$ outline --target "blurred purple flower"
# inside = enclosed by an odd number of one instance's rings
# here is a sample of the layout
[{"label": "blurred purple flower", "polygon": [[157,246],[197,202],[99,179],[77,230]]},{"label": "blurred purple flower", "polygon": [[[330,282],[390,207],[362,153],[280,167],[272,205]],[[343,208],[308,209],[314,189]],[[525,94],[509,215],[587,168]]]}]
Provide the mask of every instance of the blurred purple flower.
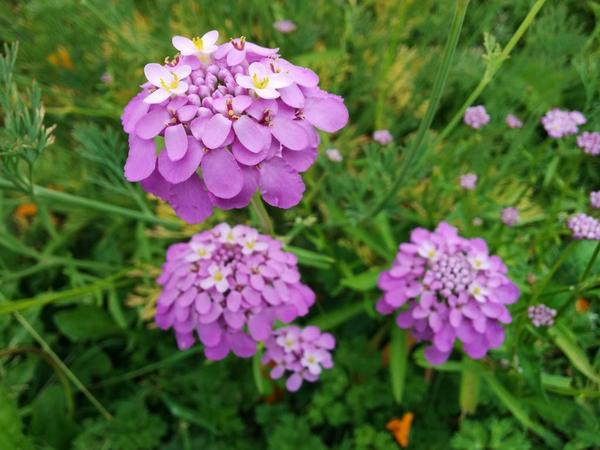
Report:
[{"label": "blurred purple flower", "polygon": [[476,174],[472,173],[468,173],[463,175],[460,177],[460,186],[465,189],[470,190],[471,190],[475,189],[477,181],[478,178]]},{"label": "blurred purple flower", "polygon": [[554,319],[557,313],[557,311],[543,304],[539,304],[534,306],[533,305],[528,308],[528,316],[532,323],[536,327],[546,327],[550,326],[554,324]]},{"label": "blurred purple flower", "polygon": [[559,138],[570,135],[575,135],[578,131],[578,125],[584,124],[586,120],[582,113],[575,111],[570,111],[562,110],[558,108],[555,108],[550,110],[542,117],[541,122],[549,136],[553,138]]},{"label": "blurred purple flower", "polygon": [[372,136],[375,141],[382,145],[385,145],[390,143],[393,141],[393,137],[389,131],[389,130],[385,129],[375,130]]},{"label": "blurred purple flower", "polygon": [[509,114],[508,116],[507,114],[505,121],[508,127],[511,128],[520,128],[523,126],[523,122],[513,114]]},{"label": "blurred purple flower", "polygon": [[325,151],[327,158],[333,162],[341,162],[343,159],[343,157],[339,150],[335,148],[330,148]]},{"label": "blurred purple flower", "polygon": [[519,221],[519,210],[515,207],[507,207],[502,210],[501,215],[501,219],[504,224],[508,226],[515,226]]},{"label": "blurred purple flower", "polygon": [[303,329],[296,326],[290,326],[275,330],[272,335],[265,343],[265,353],[262,359],[263,364],[274,365],[269,375],[274,379],[278,379],[284,375],[288,376],[286,387],[291,392],[297,391],[301,386],[304,380],[313,382],[318,379],[323,369],[333,368],[333,361],[331,357],[331,351],[335,346],[335,338],[329,333],[322,333],[317,326],[308,326]]},{"label": "blurred purple flower", "polygon": [[109,85],[113,83],[114,79],[111,73],[107,72],[105,72],[101,75],[100,80],[101,82],[107,85]]},{"label": "blurred purple flower", "polygon": [[290,33],[296,30],[297,27],[295,23],[291,20],[278,20],[273,23],[273,27],[278,31],[285,34]]},{"label": "blurred purple flower", "polygon": [[380,274],[378,285],[384,292],[376,307],[381,314],[390,314],[402,307],[395,321],[400,328],[409,329],[416,341],[427,341],[432,344],[425,349],[425,357],[432,364],[440,364],[447,360],[457,339],[463,342],[464,351],[472,358],[482,358],[489,349],[500,347],[504,339],[503,324],[510,323],[512,319],[506,305],[516,302],[520,294],[518,287],[507,277],[507,268],[499,257],[490,255],[486,242],[482,239],[466,239],[458,235],[457,229],[442,221],[433,232],[420,228],[413,229],[410,243],[402,243],[391,269]]},{"label": "blurred purple flower", "polygon": [[589,154],[595,156],[600,154],[600,132],[583,132],[577,139],[577,143],[578,147],[582,149],[584,153]]},{"label": "blurred purple flower", "polygon": [[162,329],[174,329],[178,345],[181,350],[189,348],[199,339],[203,344],[206,357],[212,360],[224,359],[230,351],[240,357],[251,357],[256,351],[256,343],[270,338],[274,321],[289,323],[297,317],[305,315],[316,299],[310,288],[300,282],[296,256],[283,251],[281,242],[265,235],[259,234],[255,229],[240,225],[233,227],[223,223],[211,229],[194,235],[190,241],[171,245],[167,252],[167,258],[157,282],[164,287],[158,300],[155,322]]},{"label": "blurred purple flower", "polygon": [[583,213],[579,213],[570,217],[567,223],[568,228],[572,231],[572,235],[574,239],[600,240],[600,222],[596,219]]},{"label": "blurred purple flower", "polygon": [[[332,133],[344,127],[348,120],[348,112],[341,97],[325,92],[318,87],[319,77],[309,69],[294,65],[278,56],[277,49],[264,48],[240,38],[217,46],[218,32],[212,31],[199,38],[173,37],[173,44],[181,53],[165,65],[149,64],[144,68],[148,81],[126,107],[121,119],[125,131],[129,136],[129,156],[125,165],[125,177],[131,182],[140,182],[144,189],[172,205],[178,216],[190,223],[199,223],[211,215],[213,206],[223,209],[243,208],[248,205],[253,194],[258,189],[267,203],[275,207],[290,208],[301,200],[305,188],[300,174],[308,169],[316,159],[319,136],[315,128]],[[157,156],[155,140],[159,135],[164,145]]]},{"label": "blurred purple flower", "polygon": [[490,122],[490,117],[483,105],[479,105],[467,108],[464,114],[464,123],[471,127],[478,130]]},{"label": "blurred purple flower", "polygon": [[600,209],[600,191],[592,191],[594,192],[590,192],[589,199],[590,197],[590,203],[592,207],[596,209]]}]

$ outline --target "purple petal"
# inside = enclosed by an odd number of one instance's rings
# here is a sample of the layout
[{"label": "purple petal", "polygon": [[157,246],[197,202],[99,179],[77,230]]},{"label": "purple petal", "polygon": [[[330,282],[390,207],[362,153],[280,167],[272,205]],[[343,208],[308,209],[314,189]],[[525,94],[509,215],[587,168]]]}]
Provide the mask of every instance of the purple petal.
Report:
[{"label": "purple petal", "polygon": [[188,149],[184,157],[177,161],[172,161],[164,150],[160,155],[158,161],[158,168],[162,176],[168,181],[175,184],[183,182],[192,176],[198,168],[201,161],[204,155],[202,148],[198,142],[191,136],[187,136],[188,144]]},{"label": "purple petal", "polygon": [[233,155],[223,148],[219,148],[206,153],[201,162],[203,178],[209,191],[219,198],[230,199],[241,192],[244,182],[243,174]]},{"label": "purple petal", "polygon": [[236,135],[240,142],[249,150],[254,153],[258,153],[266,147],[270,145],[268,130],[264,130],[262,126],[248,116],[244,115],[234,122],[233,127]]},{"label": "purple petal", "polygon": [[298,151],[291,150],[284,148],[282,151],[282,156],[285,161],[294,169],[300,173],[305,171],[310,168],[316,159],[318,153],[316,148],[310,148]]},{"label": "purple petal", "polygon": [[215,361],[222,360],[228,355],[229,351],[229,345],[226,339],[221,339],[220,343],[216,346],[212,347],[205,347],[204,352],[207,359]]},{"label": "purple petal", "polygon": [[221,326],[216,322],[208,324],[200,324],[197,329],[199,337],[204,346],[213,347],[219,344],[221,340],[223,333]]},{"label": "purple petal", "polygon": [[180,122],[187,122],[193,119],[198,111],[198,107],[195,105],[186,105],[188,106],[184,106],[177,111],[177,116]]},{"label": "purple petal", "polygon": [[141,117],[135,127],[135,131],[136,135],[143,139],[151,139],[159,135],[164,128],[171,121],[171,116],[167,110],[163,108],[159,108]]},{"label": "purple petal", "polygon": [[268,149],[265,149],[258,153],[254,153],[250,151],[237,140],[236,139],[232,145],[232,152],[237,161],[238,161],[242,164],[252,166],[258,164],[266,158],[268,153]]},{"label": "purple petal", "polygon": [[276,139],[284,146],[292,150],[302,150],[308,146],[308,138],[307,134],[302,126],[296,123],[293,120],[281,117],[275,117],[272,122],[271,132]]},{"label": "purple petal", "polygon": [[324,131],[329,132],[335,132],[341,129],[347,124],[349,117],[348,111],[340,97],[332,95],[324,97],[310,97],[306,98],[303,112],[305,117],[311,124]]},{"label": "purple petal", "polygon": [[169,201],[170,191],[172,184],[166,181],[159,172],[156,168],[151,175],[140,182],[141,185],[145,191],[152,194],[156,196],[164,201]]},{"label": "purple petal", "polygon": [[451,351],[446,352],[440,351],[435,346],[430,346],[425,349],[424,353],[425,357],[430,364],[434,365],[438,365],[442,364],[447,361]]},{"label": "purple petal", "polygon": [[298,374],[292,374],[288,379],[286,383],[286,387],[288,391],[293,392],[297,391],[301,386],[303,382],[303,381],[302,377]]},{"label": "purple petal", "polygon": [[189,223],[200,223],[212,214],[212,205],[209,197],[202,182],[198,176],[193,176],[181,183],[172,186],[170,190],[169,202],[170,202],[178,216]]},{"label": "purple petal", "polygon": [[133,133],[140,118],[146,115],[150,106],[148,103],[143,102],[143,98],[147,95],[143,92],[137,95],[127,104],[121,117],[121,119],[124,131],[129,134]]},{"label": "purple petal", "polygon": [[233,334],[227,336],[228,338],[231,349],[235,355],[241,358],[247,358],[253,356],[256,352],[256,343],[248,336],[244,332]]},{"label": "purple petal", "polygon": [[259,171],[260,175],[259,184],[264,200],[271,205],[276,207],[288,209],[299,203],[302,197],[305,187],[299,174],[293,169],[281,158],[273,158],[262,163]]},{"label": "purple petal", "polygon": [[303,94],[299,87],[295,83],[287,87],[278,89],[279,92],[284,103],[292,107],[297,108],[304,108],[305,99]]},{"label": "purple petal", "polygon": [[157,156],[156,158],[155,144],[153,140],[143,140],[133,134],[129,136],[129,151],[127,161],[124,168],[124,173],[127,180],[133,182],[140,181],[149,177],[155,169]]},{"label": "purple petal", "polygon": [[216,114],[205,124],[202,135],[202,141],[208,148],[213,149],[220,147],[225,141],[231,129],[232,124],[231,121],[226,118],[221,114]]},{"label": "purple petal", "polygon": [[165,144],[168,156],[173,161],[177,161],[181,159],[185,156],[188,146],[188,140],[185,129],[182,124],[177,124],[179,125],[170,126],[165,129]]},{"label": "purple petal", "polygon": [[270,315],[266,311],[262,311],[251,318],[248,323],[248,327],[250,334],[255,340],[260,341],[267,339],[270,335],[272,330],[272,319]]},{"label": "purple petal", "polygon": [[242,208],[248,205],[252,197],[258,186],[258,180],[259,176],[258,171],[255,167],[240,166],[243,176],[243,186],[241,191],[235,196],[230,199],[223,199],[215,196],[211,193],[209,193],[214,204],[218,207],[225,210],[238,208]]}]

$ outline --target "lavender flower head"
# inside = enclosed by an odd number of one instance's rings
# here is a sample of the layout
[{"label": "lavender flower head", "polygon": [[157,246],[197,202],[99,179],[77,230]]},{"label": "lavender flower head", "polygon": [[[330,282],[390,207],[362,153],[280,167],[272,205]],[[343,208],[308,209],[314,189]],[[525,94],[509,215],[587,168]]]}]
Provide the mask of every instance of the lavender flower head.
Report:
[{"label": "lavender flower head", "polygon": [[333,162],[339,162],[343,161],[343,157],[339,150],[335,148],[331,148],[326,150],[326,155],[329,160]]},{"label": "lavender flower head", "polygon": [[460,177],[460,186],[465,189],[470,190],[471,190],[475,189],[477,181],[478,178],[476,174],[472,173],[468,173],[463,175]]},{"label": "lavender flower head", "polygon": [[273,23],[273,27],[278,31],[285,34],[290,33],[296,30],[297,26],[296,25],[293,21],[289,20],[278,20]]},{"label": "lavender flower head", "polygon": [[294,65],[279,56],[276,49],[265,48],[246,41],[244,37],[217,46],[218,31],[210,31],[203,36],[190,39],[176,35],[171,42],[179,52],[175,58],[164,64],[147,64],[144,69],[148,81],[142,85],[142,91],[128,103],[121,118],[124,129],[129,136],[129,154],[125,167],[125,177],[131,182],[140,182],[145,190],[170,203],[180,218],[192,223],[199,223],[210,215],[214,206],[224,209],[247,207],[254,192],[259,189],[264,200],[272,206],[289,209],[300,201],[305,188],[300,174],[312,165],[316,157],[319,138],[316,128],[332,133],[344,127],[348,120],[348,112],[341,97],[325,92],[318,87],[319,77],[309,69]]},{"label": "lavender flower head", "polygon": [[501,215],[501,220],[505,225],[510,226],[515,226],[519,221],[519,210],[515,207],[507,207],[502,210]]},{"label": "lavender flower head", "polygon": [[431,364],[440,364],[448,359],[456,340],[462,341],[465,352],[472,358],[482,358],[489,349],[500,347],[504,339],[503,324],[509,324],[512,319],[506,305],[516,302],[520,294],[518,287],[507,277],[507,268],[499,257],[490,255],[486,242],[482,239],[467,239],[459,236],[456,228],[442,221],[433,232],[418,227],[412,231],[410,243],[402,243],[391,269],[380,274],[378,285],[385,292],[375,307],[382,314],[390,314],[400,309],[396,322],[400,328],[410,329],[416,341],[426,341],[431,344],[425,350],[425,356]]},{"label": "lavender flower head", "polygon": [[510,115],[507,115],[505,121],[508,127],[513,129],[518,128],[522,128],[523,124],[523,123],[519,118],[512,114],[508,114]]},{"label": "lavender flower head", "polygon": [[379,130],[375,130],[372,136],[375,141],[382,145],[386,145],[392,142],[393,141],[393,137],[389,131],[389,130],[385,129],[381,129]]},{"label": "lavender flower head", "polygon": [[317,326],[308,326],[303,329],[296,326],[290,326],[275,330],[272,335],[265,343],[265,353],[262,359],[263,364],[273,365],[270,375],[272,379],[278,379],[287,374],[286,388],[292,392],[297,391],[301,386],[304,380],[313,382],[318,379],[323,369],[333,368],[333,362],[330,351],[335,347],[335,338],[329,333],[322,333]]},{"label": "lavender flower head", "polygon": [[310,288],[300,282],[296,256],[283,251],[280,242],[249,227],[240,225],[233,227],[223,223],[211,229],[197,234],[188,242],[171,245],[167,252],[167,260],[157,281],[164,288],[158,300],[155,321],[162,330],[173,329],[180,349],[190,348],[198,338],[203,344],[206,357],[212,360],[222,359],[231,351],[239,357],[249,357],[255,353],[257,342],[269,339],[272,333],[272,325],[275,320],[287,323],[307,313],[316,298]]},{"label": "lavender flower head", "polygon": [[590,203],[592,207],[596,209],[600,209],[600,191],[592,191],[594,192],[590,192]]},{"label": "lavender flower head", "polygon": [[464,114],[464,123],[471,127],[478,130],[490,122],[490,117],[483,105],[479,105],[467,108]]},{"label": "lavender flower head", "polygon": [[559,138],[570,135],[575,135],[578,131],[578,125],[584,124],[586,120],[582,113],[575,111],[570,111],[562,110],[558,108],[554,108],[549,111],[542,117],[541,122],[549,136],[553,138]]},{"label": "lavender flower head", "polygon": [[557,311],[543,304],[528,307],[528,316],[532,323],[536,327],[546,327],[550,326],[554,324],[554,319],[557,313]]},{"label": "lavender flower head", "polygon": [[577,137],[577,143],[578,147],[582,149],[584,153],[589,154],[595,156],[600,154],[600,132],[584,132]]},{"label": "lavender flower head", "polygon": [[569,218],[567,224],[568,227],[571,231],[574,239],[600,240],[600,222],[596,219],[583,213],[579,213]]}]

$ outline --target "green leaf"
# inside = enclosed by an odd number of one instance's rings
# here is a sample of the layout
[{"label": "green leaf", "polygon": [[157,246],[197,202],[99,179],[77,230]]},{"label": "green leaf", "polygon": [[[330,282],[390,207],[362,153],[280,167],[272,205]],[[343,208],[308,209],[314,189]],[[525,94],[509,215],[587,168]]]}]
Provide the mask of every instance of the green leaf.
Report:
[{"label": "green leaf", "polygon": [[458,372],[463,370],[464,364],[460,362],[454,361],[449,361],[443,364],[439,365],[431,365],[425,358],[424,354],[424,350],[425,349],[421,348],[414,352],[414,359],[416,364],[421,367],[433,369],[437,371],[448,372]]},{"label": "green leaf", "polygon": [[261,372],[261,360],[263,352],[262,349],[263,343],[259,343],[259,348],[253,357],[253,376],[257,390],[261,396],[265,393],[264,378]]},{"label": "green leaf", "polygon": [[290,252],[294,254],[298,257],[298,263],[301,265],[318,268],[324,269],[328,269],[336,261],[332,258],[315,252],[300,248],[292,246],[286,245],[285,250]]},{"label": "green leaf", "polygon": [[311,324],[317,326],[323,330],[331,329],[343,323],[359,314],[367,311],[368,304],[358,301],[336,309],[336,310],[320,315],[315,319],[311,321]]},{"label": "green leaf", "polygon": [[561,324],[557,324],[548,330],[549,334],[553,337],[555,343],[563,352],[578,370],[596,384],[600,384],[600,376],[595,372],[584,351],[577,343],[572,333]]},{"label": "green leaf", "polygon": [[114,334],[119,333],[120,329],[112,320],[104,310],[92,305],[82,305],[75,308],[56,313],[53,318],[56,325],[59,330],[73,341],[77,341],[89,339],[95,339]]},{"label": "green leaf", "polygon": [[480,374],[480,370],[475,364],[465,364],[462,370],[461,377],[460,392],[459,399],[462,415],[466,415],[475,413],[477,407],[479,396],[479,390],[481,377]]},{"label": "green leaf", "polygon": [[163,401],[164,401],[172,415],[181,419],[199,426],[203,428],[213,434],[218,434],[217,430],[214,425],[201,418],[199,414],[195,411],[186,406],[180,404],[172,399],[166,395],[162,395]]},{"label": "green leaf", "polygon": [[381,267],[375,267],[368,270],[357,275],[350,276],[343,279],[341,283],[344,286],[356,291],[363,292],[373,290],[377,285],[377,281],[381,272],[384,269]]},{"label": "green leaf", "polygon": [[392,327],[390,347],[390,378],[394,399],[396,403],[401,404],[402,400],[406,377],[408,354],[408,347],[406,331],[399,328],[393,325]]},{"label": "green leaf", "polygon": [[10,396],[8,390],[3,383],[0,383],[0,449],[17,449],[22,450],[33,449],[32,445],[25,436],[22,430],[22,426],[16,406],[13,400]]}]

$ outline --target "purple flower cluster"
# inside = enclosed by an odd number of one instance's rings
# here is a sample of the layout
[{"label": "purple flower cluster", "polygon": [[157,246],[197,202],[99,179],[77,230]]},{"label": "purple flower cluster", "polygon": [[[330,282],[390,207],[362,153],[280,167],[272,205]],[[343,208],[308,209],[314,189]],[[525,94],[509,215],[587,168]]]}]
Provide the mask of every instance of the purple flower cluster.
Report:
[{"label": "purple flower cluster", "polygon": [[600,240],[600,222],[596,219],[583,213],[579,213],[572,216],[568,219],[567,226],[571,231],[574,239],[596,240]]},{"label": "purple flower cluster", "polygon": [[290,391],[297,391],[301,386],[304,380],[314,383],[319,377],[323,368],[328,369],[334,366],[330,351],[335,347],[335,338],[329,333],[322,333],[317,326],[308,326],[303,329],[296,326],[290,326],[275,330],[272,335],[265,343],[266,350],[262,360],[263,364],[273,366],[270,375],[272,379],[279,379],[285,374],[289,375],[285,387]]},{"label": "purple flower cluster", "polygon": [[519,221],[519,210],[515,207],[507,207],[502,210],[501,215],[501,220],[505,225],[510,226],[515,226]]},{"label": "purple flower cluster", "polygon": [[557,311],[543,304],[528,307],[528,316],[532,323],[535,327],[539,327],[543,326],[546,327],[550,326],[554,324],[554,319],[557,313]]},{"label": "purple flower cluster", "polygon": [[411,234],[411,242],[402,244],[391,269],[382,273],[377,284],[385,292],[377,304],[377,310],[382,314],[389,314],[402,307],[395,321],[400,328],[410,329],[416,341],[428,341],[432,344],[425,349],[426,359],[433,364],[440,364],[447,360],[457,339],[463,342],[465,352],[472,358],[482,358],[490,348],[497,348],[504,341],[504,330],[502,324],[510,323],[512,319],[506,305],[516,302],[520,294],[519,289],[507,276],[507,268],[499,257],[490,255],[487,245],[483,239],[466,239],[458,235],[457,229],[442,221],[433,232],[418,227]]},{"label": "purple flower cluster", "polygon": [[460,177],[460,186],[465,189],[470,190],[471,190],[475,189],[477,181],[478,178],[476,174],[472,173],[468,173],[463,175]]},{"label": "purple flower cluster", "polygon": [[282,250],[282,244],[271,237],[259,234],[255,229],[240,225],[233,227],[223,223],[211,229],[194,235],[189,242],[171,245],[167,252],[167,260],[157,281],[164,288],[158,300],[155,322],[162,329],[174,329],[179,349],[187,349],[196,342],[195,333],[204,345],[207,359],[218,360],[224,358],[231,351],[239,357],[249,357],[255,353],[257,342],[269,339],[272,334],[272,327],[275,319],[288,324],[297,317],[305,315],[316,299],[310,288],[300,282],[296,256]]},{"label": "purple flower cluster", "polygon": [[596,209],[600,209],[600,191],[594,191],[589,193],[590,202],[591,206]]},{"label": "purple flower cluster", "polygon": [[278,56],[277,49],[264,48],[240,38],[217,46],[218,32],[212,31],[199,38],[173,37],[173,44],[181,53],[165,64],[147,64],[144,70],[148,81],[142,85],[142,91],[131,100],[124,110],[121,123],[129,137],[129,155],[125,167],[125,176],[129,181],[140,182],[145,190],[170,203],[181,218],[192,223],[201,222],[212,213],[213,206],[224,209],[247,207],[254,192],[259,189],[266,203],[281,208],[290,208],[299,202],[305,189],[300,173],[308,169],[316,158],[319,138],[316,128],[329,132],[338,131],[348,122],[348,112],[341,97],[325,92],[318,87],[319,78],[312,70],[294,65]]},{"label": "purple flower cluster", "polygon": [[512,114],[508,114],[510,115],[507,115],[505,121],[508,127],[513,129],[518,128],[522,128],[523,124],[523,123],[519,118]]},{"label": "purple flower cluster", "polygon": [[583,132],[577,139],[577,143],[578,147],[582,149],[584,153],[595,156],[600,154],[600,132]]},{"label": "purple flower cluster", "polygon": [[475,129],[479,129],[481,128],[490,122],[490,117],[483,105],[480,105],[467,108],[464,114],[464,123],[469,126]]},{"label": "purple flower cluster", "polygon": [[562,110],[558,108],[554,108],[549,111],[542,117],[541,122],[549,136],[553,138],[560,138],[565,136],[577,134],[578,130],[578,126],[586,123],[586,119],[580,111],[570,111]]},{"label": "purple flower cluster", "polygon": [[384,129],[379,129],[381,130],[376,130],[374,131],[372,136],[375,141],[382,145],[386,145],[392,142],[393,141],[393,137],[389,131],[390,130]]}]

